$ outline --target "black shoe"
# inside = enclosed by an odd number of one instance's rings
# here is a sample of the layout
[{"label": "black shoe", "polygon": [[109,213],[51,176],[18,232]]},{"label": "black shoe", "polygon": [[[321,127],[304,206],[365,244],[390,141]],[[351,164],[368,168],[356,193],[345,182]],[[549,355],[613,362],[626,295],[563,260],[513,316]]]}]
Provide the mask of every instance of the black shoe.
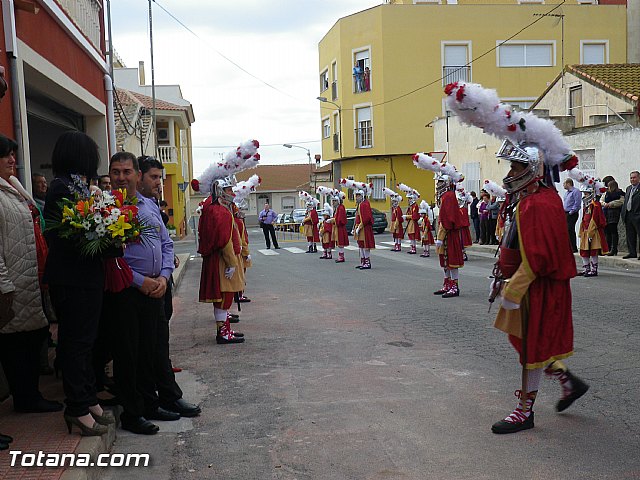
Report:
[{"label": "black shoe", "polygon": [[246,340],[242,337],[232,337],[228,339],[227,339],[220,335],[216,335],[216,343],[219,344],[227,344],[242,343]]},{"label": "black shoe", "polygon": [[635,257],[635,255],[632,255],[628,254],[622,257],[624,259],[631,259]]},{"label": "black shoe", "polygon": [[274,249],[279,249],[282,247],[276,246],[275,245]]},{"label": "black shoe", "polygon": [[175,421],[180,419],[180,414],[172,411],[169,411],[159,406],[156,410],[145,413],[144,417],[148,420],[171,421]]},{"label": "black shoe", "polygon": [[559,412],[566,410],[573,402],[582,396],[588,391],[589,387],[587,384],[567,370],[566,374],[570,381],[572,386],[572,392],[566,397],[558,401],[556,405],[556,410]]},{"label": "black shoe", "polygon": [[237,316],[232,316],[230,317],[229,318],[229,322],[233,324],[234,323],[239,323],[240,321],[239,317]]},{"label": "black shoe", "polygon": [[25,405],[14,405],[14,411],[21,413],[36,413],[57,412],[63,410],[63,404],[59,402],[55,401],[47,400],[41,397],[41,399],[31,404]]},{"label": "black shoe", "polygon": [[7,450],[9,448],[9,444],[2,442],[0,442],[0,451],[3,450]]},{"label": "black shoe", "polygon": [[6,444],[13,442],[13,437],[4,434],[0,434],[0,442],[3,443],[8,443]]},{"label": "black shoe", "polygon": [[98,398],[98,402],[102,407],[111,406],[116,406],[121,404],[121,403],[117,396],[107,399],[102,399]]},{"label": "black shoe", "polygon": [[241,303],[247,303],[252,301],[248,298],[244,296],[243,296],[241,297],[240,297],[238,301]]},{"label": "black shoe", "polygon": [[156,434],[159,430],[159,427],[143,417],[139,417],[129,418],[122,415],[120,416],[122,429],[127,430],[135,434],[152,435]]},{"label": "black shoe", "polygon": [[534,412],[531,412],[528,418],[524,422],[520,423],[514,423],[508,422],[503,419],[493,424],[491,428],[492,432],[496,434],[506,434],[515,433],[523,430],[530,429],[534,427]]},{"label": "black shoe", "polygon": [[266,249],[270,249],[270,246],[267,246]]},{"label": "black shoe", "polygon": [[198,406],[190,403],[181,398],[169,404],[163,404],[163,408],[168,411],[176,413],[183,417],[193,417],[198,416],[201,412],[201,408]]},{"label": "black shoe", "polygon": [[231,318],[239,319],[239,315],[238,314],[234,314],[230,313],[227,315]]}]

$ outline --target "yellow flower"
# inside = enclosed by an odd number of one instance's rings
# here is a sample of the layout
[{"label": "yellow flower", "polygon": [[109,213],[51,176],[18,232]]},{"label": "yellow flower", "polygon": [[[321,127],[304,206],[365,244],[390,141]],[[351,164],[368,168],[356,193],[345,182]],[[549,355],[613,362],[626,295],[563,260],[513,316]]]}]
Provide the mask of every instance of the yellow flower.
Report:
[{"label": "yellow flower", "polygon": [[125,230],[131,229],[132,225],[126,222],[124,215],[121,215],[116,222],[112,224],[107,227],[112,233],[112,238],[116,238],[116,237],[125,235]]},{"label": "yellow flower", "polygon": [[75,215],[74,211],[67,206],[66,205],[63,207],[62,218],[63,222],[73,219]]}]

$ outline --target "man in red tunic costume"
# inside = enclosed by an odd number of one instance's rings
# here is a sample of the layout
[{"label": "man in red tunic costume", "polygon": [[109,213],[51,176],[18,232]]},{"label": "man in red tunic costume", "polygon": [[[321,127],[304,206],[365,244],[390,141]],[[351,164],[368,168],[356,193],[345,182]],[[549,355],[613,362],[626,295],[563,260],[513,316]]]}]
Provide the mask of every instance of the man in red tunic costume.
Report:
[{"label": "man in red tunic costume", "polygon": [[417,254],[416,248],[417,240],[421,238],[420,228],[418,222],[420,218],[419,207],[417,203],[417,199],[420,195],[413,191],[406,194],[409,205],[403,218],[408,222],[407,224],[406,231],[410,241],[410,250],[407,254]]},{"label": "man in red tunic costume", "polygon": [[334,215],[332,219],[334,226],[332,233],[332,239],[337,247],[338,253],[338,259],[335,260],[336,263],[345,263],[344,247],[349,245],[348,233],[346,227],[347,220],[346,213],[346,209],[343,203],[345,194],[338,190],[334,190],[332,197],[332,201],[334,209]]},{"label": "man in red tunic costume", "polygon": [[353,231],[354,238],[358,243],[360,254],[360,265],[355,267],[362,270],[367,269],[371,269],[370,250],[375,248],[375,242],[373,230],[373,218],[370,204],[367,197],[372,191],[373,185],[346,179],[341,179],[341,183],[349,188],[355,189],[356,210]]},{"label": "man in red tunic costume", "polygon": [[583,215],[579,230],[580,248],[579,252],[583,265],[583,271],[578,274],[585,277],[594,277],[598,275],[598,256],[607,254],[609,250],[604,230],[607,224],[607,221],[603,212],[602,205],[596,198],[596,192],[600,195],[606,191],[606,188],[602,182],[587,175],[576,169],[570,171],[570,176],[581,183],[581,189],[583,193]]},{"label": "man in red tunic costume", "polygon": [[576,275],[575,261],[570,246],[562,201],[553,186],[553,182],[559,182],[559,170],[572,169],[578,162],[560,131],[548,120],[514,110],[509,105],[501,104],[497,93],[474,84],[454,83],[446,87],[448,107],[464,117],[462,121],[483,128],[486,133],[507,137],[497,156],[510,162],[510,171],[503,180],[507,193],[504,210],[506,218],[500,248],[500,256],[495,268],[490,301],[502,294],[502,303],[494,325],[509,335],[509,340],[518,353],[522,369],[522,388],[516,391],[517,403],[511,414],[491,426],[495,434],[509,434],[534,427],[534,413],[532,409],[536,398],[543,369],[550,376],[560,381],[563,393],[556,406],[556,411],[563,411],[588,390],[588,385],[571,373],[561,361],[573,354],[573,334],[570,279]]},{"label": "man in red tunic costume", "polygon": [[383,188],[383,193],[390,198],[391,204],[391,224],[390,228],[394,241],[394,245],[391,251],[394,252],[401,252],[401,243],[404,238],[404,231],[403,226],[404,216],[401,208],[398,204],[402,201],[402,197],[394,191],[386,187]]},{"label": "man in red tunic costume", "polygon": [[317,252],[317,243],[320,242],[318,222],[319,224],[319,219],[316,207],[318,200],[307,193],[308,192],[301,191],[298,196],[306,202],[307,213],[302,222],[303,233],[306,237],[308,244],[308,251],[304,253],[313,253]]}]

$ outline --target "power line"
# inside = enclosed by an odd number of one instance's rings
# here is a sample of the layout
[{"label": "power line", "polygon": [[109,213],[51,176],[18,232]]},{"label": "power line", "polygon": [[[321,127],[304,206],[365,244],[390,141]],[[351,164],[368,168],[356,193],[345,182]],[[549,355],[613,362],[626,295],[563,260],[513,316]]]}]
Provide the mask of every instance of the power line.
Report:
[{"label": "power line", "polygon": [[[388,100],[376,104],[372,104],[371,107],[375,107],[387,104],[406,97],[435,84],[439,83],[448,76],[465,68],[470,66],[477,61],[496,50],[501,46],[514,38],[544,18],[550,16],[554,11],[562,6],[567,0],[562,0],[562,2],[546,13],[540,14],[538,18],[529,24],[522,28],[517,32],[495,46],[470,61],[466,64],[451,72],[447,75],[445,75],[413,90]],[[321,105],[321,108],[334,110],[336,109],[329,106]],[[353,108],[341,108],[340,111],[353,111]]]},{"label": "power line", "polygon": [[[265,147],[282,146],[286,143],[293,145],[302,144],[321,143],[321,140],[313,140],[309,141],[289,142],[266,144],[261,143],[260,146]],[[236,145],[217,145],[219,146],[211,145],[205,145],[201,146],[192,146],[192,148],[209,149],[235,148],[238,146]]]},{"label": "power line", "polygon": [[256,76],[222,53],[218,50],[210,43],[202,38],[163,6],[155,0],[151,0],[175,21],[198,39],[209,46],[214,52],[240,70],[251,77],[270,88],[280,93],[297,101],[301,102],[301,100],[285,92]]}]

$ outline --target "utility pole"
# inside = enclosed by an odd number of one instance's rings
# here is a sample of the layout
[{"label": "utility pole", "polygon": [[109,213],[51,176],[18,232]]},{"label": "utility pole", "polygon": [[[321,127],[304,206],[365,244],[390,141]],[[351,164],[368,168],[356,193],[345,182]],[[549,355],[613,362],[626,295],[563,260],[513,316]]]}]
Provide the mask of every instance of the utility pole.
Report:
[{"label": "utility pole", "polygon": [[154,141],[154,156],[158,158],[158,142],[157,135],[156,112],[155,78],[154,63],[153,33],[152,8],[152,0],[148,0],[149,8],[149,26],[150,48],[151,71],[152,101],[152,129]]}]

